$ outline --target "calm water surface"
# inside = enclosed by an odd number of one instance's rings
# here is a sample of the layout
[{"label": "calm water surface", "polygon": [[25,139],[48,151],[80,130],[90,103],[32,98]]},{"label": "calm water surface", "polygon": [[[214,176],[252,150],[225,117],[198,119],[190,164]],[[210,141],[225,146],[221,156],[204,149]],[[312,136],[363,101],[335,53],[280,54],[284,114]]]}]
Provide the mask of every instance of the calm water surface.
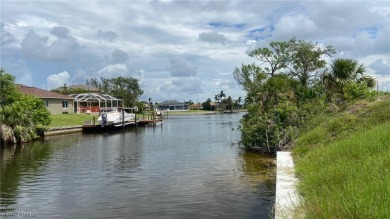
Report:
[{"label": "calm water surface", "polygon": [[36,218],[269,218],[275,196],[275,168],[268,166],[271,157],[242,152],[239,145],[240,133],[237,129],[242,114],[219,114],[215,115],[172,116],[159,127],[150,127],[133,129],[122,132],[99,134],[73,134],[48,138],[18,147],[8,147],[1,150],[0,162],[0,218],[6,214],[24,212],[33,213]]}]

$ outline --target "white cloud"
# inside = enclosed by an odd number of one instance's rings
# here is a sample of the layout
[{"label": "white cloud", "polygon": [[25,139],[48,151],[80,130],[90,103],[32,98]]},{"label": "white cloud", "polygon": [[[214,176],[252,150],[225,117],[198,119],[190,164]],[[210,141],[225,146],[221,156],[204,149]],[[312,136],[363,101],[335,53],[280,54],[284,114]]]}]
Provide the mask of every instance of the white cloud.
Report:
[{"label": "white cloud", "polygon": [[32,86],[33,84],[33,77],[31,73],[32,72],[26,72],[18,81],[17,79],[17,83],[29,86]]},{"label": "white cloud", "polygon": [[87,80],[91,78],[84,70],[76,70],[76,72],[72,77],[70,81],[70,84],[85,84]]},{"label": "white cloud", "polygon": [[0,34],[1,46],[6,46],[4,45],[9,44],[13,42],[14,41],[14,37],[10,32],[5,29],[5,25],[2,23],[0,23]]},{"label": "white cloud", "polygon": [[199,34],[199,41],[202,41],[210,43],[219,43],[224,44],[226,41],[226,39],[224,35],[219,33],[215,31],[211,32],[207,32],[209,33],[204,32]]},{"label": "white cloud", "polygon": [[128,76],[128,70],[126,65],[124,64],[112,64],[114,65],[109,65],[101,69],[97,72],[98,77],[111,78],[113,78],[121,76]]},{"label": "white cloud", "polygon": [[299,39],[305,38],[309,38],[317,35],[323,31],[322,29],[317,26],[316,25],[310,18],[301,14],[299,15],[288,15],[281,17],[275,25],[275,30],[273,33],[273,37],[277,39],[287,40],[294,36],[295,37]]},{"label": "white cloud", "polygon": [[191,63],[184,58],[182,57],[175,57],[177,58],[172,58],[170,61],[170,65],[168,68],[168,69],[170,72],[171,76],[176,77],[183,77],[196,76],[197,72],[197,67],[192,65]]},{"label": "white cloud", "polygon": [[108,42],[112,42],[116,40],[117,39],[119,35],[116,32],[112,31],[105,31],[99,30],[96,34],[97,38],[100,40]]},{"label": "white cloud", "polygon": [[119,49],[115,49],[111,55],[111,59],[113,63],[122,63],[126,62],[129,58],[129,55],[124,51]]},{"label": "white cloud", "polygon": [[67,71],[64,71],[57,74],[49,75],[51,76],[47,77],[47,89],[54,89],[62,86],[65,84],[69,84],[70,75],[69,74]]},{"label": "white cloud", "polygon": [[374,62],[370,64],[372,65],[368,66],[374,70],[376,74],[381,75],[385,75],[390,76],[390,58],[387,63],[382,59],[378,59]]},{"label": "white cloud", "polygon": [[42,37],[37,34],[34,30],[30,30],[25,36],[21,44],[21,52],[24,57],[36,60],[51,61],[66,61],[71,59],[79,47],[76,39],[68,35],[69,31],[66,27],[54,27],[51,33],[59,38],[51,43],[49,43],[49,37]]}]

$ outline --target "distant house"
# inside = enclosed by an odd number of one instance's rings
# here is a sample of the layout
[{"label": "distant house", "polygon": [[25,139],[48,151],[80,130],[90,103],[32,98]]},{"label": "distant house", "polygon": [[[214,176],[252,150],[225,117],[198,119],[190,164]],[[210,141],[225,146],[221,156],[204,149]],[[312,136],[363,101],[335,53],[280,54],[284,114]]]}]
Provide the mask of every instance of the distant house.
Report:
[{"label": "distant house", "polygon": [[144,103],[143,106],[143,111],[151,111],[151,107],[150,104]]},{"label": "distant house", "polygon": [[169,100],[167,101],[161,102],[159,105],[159,109],[162,110],[171,110],[188,111],[189,109],[189,105],[184,103],[185,102],[180,102],[173,100]]},{"label": "distant house", "polygon": [[190,110],[201,110],[203,108],[202,104],[198,103],[196,103],[191,105],[190,106]]},{"label": "distant house", "polygon": [[22,93],[32,95],[43,100],[50,113],[53,114],[73,113],[74,111],[74,98],[72,97],[53,92],[38,88],[19,84],[18,86],[18,90]]}]

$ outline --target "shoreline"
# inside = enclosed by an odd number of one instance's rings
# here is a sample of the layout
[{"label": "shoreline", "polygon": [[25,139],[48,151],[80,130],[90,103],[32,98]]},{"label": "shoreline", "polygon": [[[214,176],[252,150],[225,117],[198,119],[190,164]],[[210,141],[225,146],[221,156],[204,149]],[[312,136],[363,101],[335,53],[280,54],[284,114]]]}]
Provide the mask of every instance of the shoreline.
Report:
[{"label": "shoreline", "polygon": [[[43,136],[48,136],[73,133],[79,132],[83,132],[83,125],[72,125],[70,126],[49,127],[46,130],[39,134]],[[169,116],[183,116],[190,115],[188,116],[195,115],[204,115],[223,114],[227,114],[219,111],[204,111],[200,110],[198,111],[170,111],[166,114],[162,115],[163,119],[169,119]],[[241,111],[237,112],[231,112],[234,113],[247,112],[245,111]],[[138,118],[142,118],[142,113],[141,115],[137,115]]]}]

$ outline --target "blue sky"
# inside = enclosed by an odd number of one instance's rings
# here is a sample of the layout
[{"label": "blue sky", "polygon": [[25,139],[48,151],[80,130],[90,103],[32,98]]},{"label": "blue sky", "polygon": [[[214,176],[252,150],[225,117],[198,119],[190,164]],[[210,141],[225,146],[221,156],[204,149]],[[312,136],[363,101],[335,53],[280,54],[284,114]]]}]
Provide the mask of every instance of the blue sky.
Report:
[{"label": "blue sky", "polygon": [[381,90],[390,90],[390,1],[258,1],[224,0],[212,1],[157,0],[149,1],[109,0],[68,1],[44,0],[38,1],[0,0],[1,18],[1,49],[0,66],[15,76],[17,82],[46,89],[51,89],[68,84],[84,84],[88,78],[129,76],[139,79],[144,95],[140,98],[146,101],[149,97],[156,101],[163,101],[168,99],[202,101],[213,97],[222,90],[233,98],[244,97],[243,89],[235,82],[232,73],[236,66],[257,61],[247,56],[248,52],[257,47],[265,47],[272,41],[288,40],[294,37],[319,43],[319,45],[333,45],[338,52],[337,57],[352,58],[357,60],[368,68],[370,74],[379,80]]}]

